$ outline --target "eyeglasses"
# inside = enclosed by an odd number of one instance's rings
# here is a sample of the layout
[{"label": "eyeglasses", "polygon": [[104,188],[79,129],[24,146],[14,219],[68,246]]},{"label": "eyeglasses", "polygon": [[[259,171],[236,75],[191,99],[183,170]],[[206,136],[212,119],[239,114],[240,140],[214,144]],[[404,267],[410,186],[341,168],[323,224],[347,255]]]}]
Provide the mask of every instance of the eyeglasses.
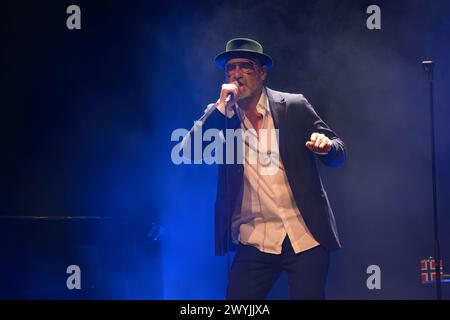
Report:
[{"label": "eyeglasses", "polygon": [[240,70],[244,73],[248,74],[254,71],[255,71],[256,66],[253,62],[247,61],[243,62],[230,63],[225,66],[225,72],[228,74],[230,74],[235,71],[237,66],[239,66]]}]

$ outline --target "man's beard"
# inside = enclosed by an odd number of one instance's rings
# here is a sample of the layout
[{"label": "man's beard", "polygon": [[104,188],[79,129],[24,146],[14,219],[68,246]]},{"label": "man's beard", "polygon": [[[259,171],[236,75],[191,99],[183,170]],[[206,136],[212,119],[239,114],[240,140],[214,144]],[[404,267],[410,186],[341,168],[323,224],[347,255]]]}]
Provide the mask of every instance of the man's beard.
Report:
[{"label": "man's beard", "polygon": [[239,96],[239,100],[248,100],[254,97],[259,94],[260,90],[256,89],[252,90],[252,89],[246,86],[242,88],[244,88],[244,92],[240,92]]}]

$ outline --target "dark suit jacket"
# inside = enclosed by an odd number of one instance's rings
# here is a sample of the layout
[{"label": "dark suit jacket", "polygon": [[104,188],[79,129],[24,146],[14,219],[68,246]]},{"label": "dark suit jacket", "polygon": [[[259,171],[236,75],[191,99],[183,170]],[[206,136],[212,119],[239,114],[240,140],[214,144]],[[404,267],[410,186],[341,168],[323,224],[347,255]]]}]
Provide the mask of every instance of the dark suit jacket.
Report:
[{"label": "dark suit jacket", "polygon": [[[346,160],[346,152],[344,143],[327,125],[317,114],[303,95],[279,92],[266,88],[271,112],[273,117],[275,128],[279,129],[279,139],[280,157],[284,165],[287,177],[296,203],[310,232],[319,243],[330,250],[340,248],[340,244],[335,220],[317,168],[316,157],[326,165],[332,167],[338,166]],[[230,227],[231,217],[236,207],[240,208],[243,192],[243,164],[219,164],[217,190],[215,209],[215,255],[223,255],[228,251],[232,251],[236,246],[232,244]],[[333,146],[331,151],[326,155],[316,155],[308,149],[305,145],[313,132],[323,133],[332,140]],[[240,121],[236,114],[232,118],[225,120],[225,116],[216,109],[206,121],[203,129],[214,128],[225,129],[225,123],[228,129],[240,129]],[[226,157],[226,152],[224,147],[224,157]],[[239,147],[239,144],[235,142],[235,146]]]}]

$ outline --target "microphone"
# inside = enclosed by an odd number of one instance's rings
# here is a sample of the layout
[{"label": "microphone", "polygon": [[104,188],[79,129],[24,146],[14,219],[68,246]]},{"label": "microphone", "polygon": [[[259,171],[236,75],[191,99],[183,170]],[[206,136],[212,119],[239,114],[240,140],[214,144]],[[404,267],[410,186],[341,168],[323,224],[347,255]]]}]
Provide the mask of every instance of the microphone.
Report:
[{"label": "microphone", "polygon": [[[217,107],[218,106],[218,102],[216,102],[216,103],[208,105],[204,112],[205,115],[201,118],[198,120],[203,122]],[[225,105],[226,105],[230,102],[233,97],[234,96],[232,92],[229,92],[226,97],[225,100]],[[237,80],[235,81],[239,84],[241,83]]]},{"label": "microphone", "polygon": [[433,81],[433,74],[434,62],[429,60],[425,60],[427,61],[422,61],[422,65],[424,69],[428,76],[429,81]]},{"label": "microphone", "polygon": [[[185,145],[193,132],[197,130],[201,127],[202,127],[207,118],[210,116],[217,107],[218,106],[218,102],[214,103],[212,103],[208,105],[204,111],[204,114],[196,121],[194,121],[194,124],[187,134],[183,137],[181,144],[180,143],[182,149],[184,149]],[[227,104],[230,102],[233,97],[233,93],[229,92],[226,97],[225,102]],[[238,85],[242,85],[239,80],[240,79],[238,79],[234,81],[238,83]]]},{"label": "microphone", "polygon": [[[227,95],[226,99],[225,100],[226,104],[228,104],[232,98],[233,97],[233,93],[229,92]],[[240,79],[236,79],[235,81],[238,85],[238,87],[242,85],[240,82]]]},{"label": "microphone", "polygon": [[228,104],[233,96],[233,95],[230,91],[227,95],[226,100],[225,98],[225,103]]}]

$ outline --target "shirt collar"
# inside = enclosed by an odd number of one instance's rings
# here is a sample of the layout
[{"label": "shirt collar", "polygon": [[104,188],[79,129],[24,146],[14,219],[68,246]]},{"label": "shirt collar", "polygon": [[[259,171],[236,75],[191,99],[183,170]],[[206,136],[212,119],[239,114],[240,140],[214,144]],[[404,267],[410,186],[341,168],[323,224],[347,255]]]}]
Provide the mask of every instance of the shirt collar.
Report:
[{"label": "shirt collar", "polygon": [[257,105],[257,110],[263,114],[263,115],[267,115],[267,114],[269,111],[269,106],[267,94],[265,88],[263,88],[259,101]]}]

